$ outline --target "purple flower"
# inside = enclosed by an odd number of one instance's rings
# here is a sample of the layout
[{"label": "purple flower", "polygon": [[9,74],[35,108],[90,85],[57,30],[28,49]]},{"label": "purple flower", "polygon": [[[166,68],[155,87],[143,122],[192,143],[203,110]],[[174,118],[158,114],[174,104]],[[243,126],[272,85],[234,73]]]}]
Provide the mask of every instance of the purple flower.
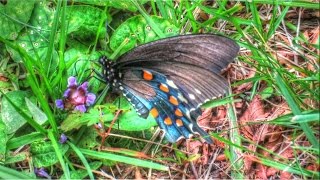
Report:
[{"label": "purple flower", "polygon": [[63,95],[64,99],[58,99],[55,101],[57,108],[62,109],[73,109],[82,112],[86,112],[86,107],[91,105],[95,103],[96,95],[88,92],[88,82],[85,82],[78,86],[76,79],[76,78],[72,76],[68,78],[68,87],[66,91],[65,91]]},{"label": "purple flower", "polygon": [[39,168],[40,169],[36,168],[34,170],[34,174],[35,172],[36,176],[41,177],[45,177],[49,179],[51,178],[48,173],[47,173],[43,167]]},{"label": "purple flower", "polygon": [[67,136],[65,134],[61,134],[60,138],[59,139],[59,143],[64,144],[67,140]]},{"label": "purple flower", "polygon": [[62,109],[64,109],[64,104],[63,100],[59,99],[55,101],[57,108]]}]

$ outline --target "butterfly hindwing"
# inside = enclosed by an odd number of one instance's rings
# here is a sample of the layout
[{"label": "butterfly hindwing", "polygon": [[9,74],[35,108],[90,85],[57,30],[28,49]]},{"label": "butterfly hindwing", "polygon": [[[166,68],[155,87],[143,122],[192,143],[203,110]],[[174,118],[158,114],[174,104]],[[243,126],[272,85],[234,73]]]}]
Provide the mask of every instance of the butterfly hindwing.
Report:
[{"label": "butterfly hindwing", "polygon": [[[188,102],[175,83],[162,74],[152,70],[148,69],[135,68],[131,68],[123,72],[124,81],[123,83],[128,85],[129,87],[132,86],[138,87],[138,89],[129,88],[135,91],[134,93],[145,99],[145,107],[150,106],[149,110],[150,114],[154,117],[161,128],[165,131],[167,139],[171,142],[174,142],[183,137],[185,138],[189,138],[196,133],[206,137],[206,141],[211,141],[208,134],[201,129],[197,124],[190,116],[190,107],[188,106]],[[154,93],[150,93],[151,90]]]}]

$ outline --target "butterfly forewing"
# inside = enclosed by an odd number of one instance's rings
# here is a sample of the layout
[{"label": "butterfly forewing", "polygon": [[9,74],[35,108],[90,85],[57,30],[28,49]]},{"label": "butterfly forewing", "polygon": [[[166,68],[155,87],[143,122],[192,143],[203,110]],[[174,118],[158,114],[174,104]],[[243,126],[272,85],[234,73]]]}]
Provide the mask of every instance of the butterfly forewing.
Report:
[{"label": "butterfly forewing", "polygon": [[[138,62],[150,61],[154,61],[163,62],[168,61],[174,63],[185,63],[200,67],[218,73],[230,63],[234,59],[237,54],[239,50],[239,46],[232,40],[228,38],[221,36],[209,34],[204,34],[202,35],[186,35],[163,39],[136,47],[136,48],[124,55],[120,57],[117,61],[117,66],[130,66],[130,64]],[[147,63],[141,63],[142,65]]]}]

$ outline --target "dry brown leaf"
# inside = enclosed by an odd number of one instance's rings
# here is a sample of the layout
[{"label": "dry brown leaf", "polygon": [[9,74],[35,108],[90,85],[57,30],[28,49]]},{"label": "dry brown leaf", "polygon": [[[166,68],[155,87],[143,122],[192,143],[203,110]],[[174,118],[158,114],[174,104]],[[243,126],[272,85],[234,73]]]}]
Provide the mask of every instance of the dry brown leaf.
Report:
[{"label": "dry brown leaf", "polygon": [[252,159],[254,158],[253,155],[248,155],[244,156],[244,172],[247,174],[249,174],[252,168],[253,161]]},{"label": "dry brown leaf", "polygon": [[221,154],[217,156],[216,161],[226,161],[227,158],[226,158],[225,154]]},{"label": "dry brown leaf", "polygon": [[280,180],[285,180],[292,179],[292,174],[288,172],[284,171],[281,171],[280,176]]},{"label": "dry brown leaf", "polygon": [[204,145],[201,141],[195,140],[197,141],[190,141],[189,146],[189,152],[191,152],[193,154],[198,154],[202,145],[203,147]]},{"label": "dry brown leaf", "polygon": [[267,167],[261,164],[257,164],[257,166],[255,170],[256,174],[256,178],[263,179],[268,179],[267,176]]},{"label": "dry brown leaf", "polygon": [[257,132],[257,125],[250,125],[247,123],[251,122],[260,121],[260,119],[265,119],[265,115],[266,116],[264,111],[263,104],[259,95],[256,95],[253,99],[251,103],[249,105],[247,109],[239,119],[239,122],[241,126],[241,132],[249,139],[253,141],[256,140],[253,138],[257,135],[254,134],[259,134],[259,132]]},{"label": "dry brown leaf", "polygon": [[277,169],[272,167],[268,167],[270,168],[267,168],[266,176],[269,177],[277,174],[275,173],[278,173],[280,171]]}]

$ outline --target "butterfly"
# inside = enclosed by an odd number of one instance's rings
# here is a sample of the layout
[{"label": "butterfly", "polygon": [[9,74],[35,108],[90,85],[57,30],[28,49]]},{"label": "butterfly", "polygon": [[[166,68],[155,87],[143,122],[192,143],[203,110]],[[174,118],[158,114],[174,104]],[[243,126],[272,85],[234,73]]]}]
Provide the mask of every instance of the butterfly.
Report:
[{"label": "butterfly", "polygon": [[110,85],[114,92],[121,93],[132,105],[140,117],[146,118],[150,115],[154,117],[160,128],[164,131],[166,139],[170,142],[175,142],[183,138],[191,138],[194,134],[198,134],[210,144],[213,143],[212,139],[204,130],[199,127],[196,120],[201,114],[201,110],[200,105],[217,97],[223,96],[228,88],[228,84],[225,78],[220,75],[222,69],[226,68],[229,63],[233,61],[239,50],[239,46],[232,40],[222,36],[211,34],[197,34],[195,35],[184,35],[162,39],[139,46],[121,56],[115,61],[111,61],[105,56],[100,57],[99,62],[103,69],[101,75],[104,81]]}]

